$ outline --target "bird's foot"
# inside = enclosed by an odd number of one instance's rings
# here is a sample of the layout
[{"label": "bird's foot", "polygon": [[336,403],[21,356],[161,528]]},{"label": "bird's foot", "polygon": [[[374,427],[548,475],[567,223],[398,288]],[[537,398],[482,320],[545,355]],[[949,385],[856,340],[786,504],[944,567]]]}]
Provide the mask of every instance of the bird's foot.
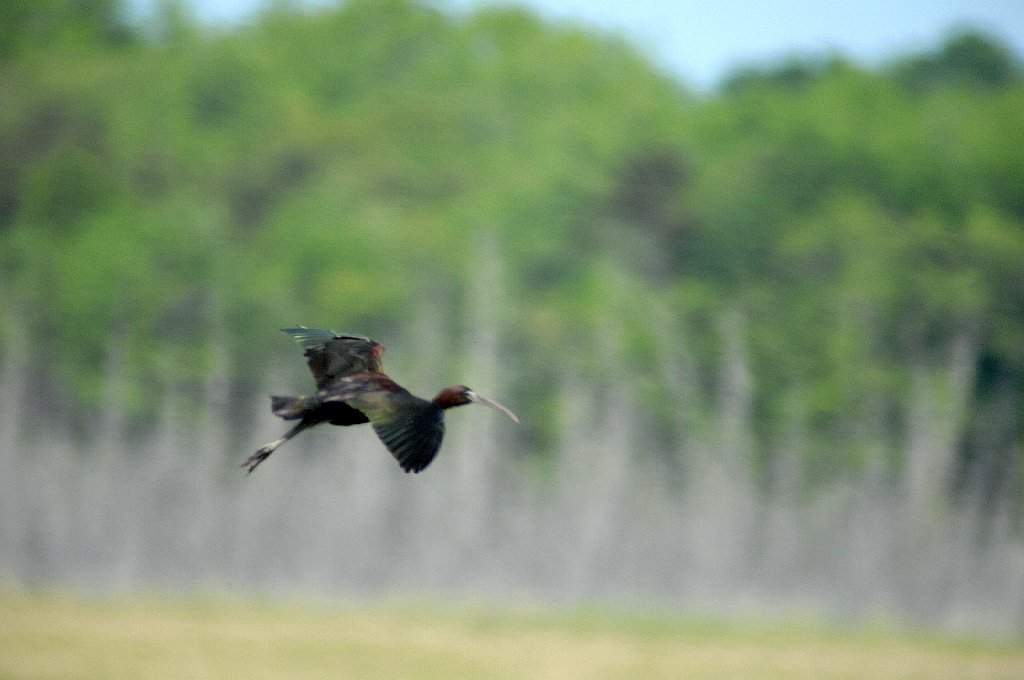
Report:
[{"label": "bird's foot", "polygon": [[250,473],[274,451],[279,443],[279,440],[270,443],[261,447],[240,466],[243,468],[247,468],[247,472]]}]

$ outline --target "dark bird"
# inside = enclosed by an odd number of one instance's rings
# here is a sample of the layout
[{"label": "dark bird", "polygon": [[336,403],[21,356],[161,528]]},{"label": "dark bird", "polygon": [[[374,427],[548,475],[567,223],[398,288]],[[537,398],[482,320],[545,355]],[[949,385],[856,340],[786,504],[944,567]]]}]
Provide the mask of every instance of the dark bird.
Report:
[{"label": "dark bird", "polygon": [[429,401],[414,396],[386,375],[382,363],[383,345],[369,338],[301,326],[282,329],[301,345],[317,386],[314,396],[271,396],[272,413],[286,420],[298,420],[297,424],[279,438],[261,447],[242,464],[250,473],[280,446],[305,429],[323,423],[345,426],[369,422],[380,439],[406,472],[418,472],[427,467],[437,454],[444,435],[444,410],[476,402],[500,411],[518,424],[519,418],[508,408],[461,385],[446,387]]}]

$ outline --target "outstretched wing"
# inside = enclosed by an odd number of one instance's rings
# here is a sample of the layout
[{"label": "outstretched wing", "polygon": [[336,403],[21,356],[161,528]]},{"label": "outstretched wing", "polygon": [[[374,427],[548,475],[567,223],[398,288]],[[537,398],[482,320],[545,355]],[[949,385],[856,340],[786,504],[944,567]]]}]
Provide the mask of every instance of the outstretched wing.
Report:
[{"label": "outstretched wing", "polygon": [[430,402],[416,397],[384,375],[377,373],[362,373],[339,378],[317,394],[324,403],[343,402],[366,415],[378,436],[406,472],[418,472],[426,468],[438,453],[444,434],[443,409]]},{"label": "outstretched wing", "polygon": [[444,422],[442,410],[435,407],[405,413],[383,420],[371,421],[372,427],[386,447],[398,461],[406,472],[419,472],[428,466],[438,453],[444,434]]},{"label": "outstretched wing", "polygon": [[299,326],[282,329],[303,347],[305,357],[319,389],[325,388],[338,378],[364,372],[383,372],[382,360],[383,345],[367,337],[345,334],[339,334],[331,330]]}]

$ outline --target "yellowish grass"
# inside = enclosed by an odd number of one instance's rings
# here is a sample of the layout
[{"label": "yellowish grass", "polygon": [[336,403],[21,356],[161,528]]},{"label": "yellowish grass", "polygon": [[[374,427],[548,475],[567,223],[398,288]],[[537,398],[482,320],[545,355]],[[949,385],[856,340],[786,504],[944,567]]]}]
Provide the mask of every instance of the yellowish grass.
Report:
[{"label": "yellowish grass", "polygon": [[493,607],[380,605],[352,606],[219,598],[87,598],[58,594],[0,590],[0,678],[113,678],[164,679],[245,678],[249,680],[293,678],[424,679],[564,679],[663,678],[798,679],[944,680],[1024,678],[1024,645],[1010,642],[997,643],[874,630],[847,632],[803,624],[737,624],[636,614],[562,613],[522,608],[506,611]]}]

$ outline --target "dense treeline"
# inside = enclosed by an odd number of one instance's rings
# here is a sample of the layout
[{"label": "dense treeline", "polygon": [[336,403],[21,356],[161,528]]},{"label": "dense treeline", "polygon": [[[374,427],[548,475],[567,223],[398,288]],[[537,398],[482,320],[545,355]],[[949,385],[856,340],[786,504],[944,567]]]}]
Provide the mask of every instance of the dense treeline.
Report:
[{"label": "dense treeline", "polygon": [[[958,481],[976,478],[994,498],[1019,471],[1024,435],[1024,73],[1016,56],[984,35],[957,33],[936,49],[871,71],[840,58],[796,61],[735,73],[715,93],[697,94],[647,64],[630,45],[571,26],[553,26],[520,9],[487,9],[459,17],[413,1],[355,2],[316,12],[276,3],[244,26],[214,29],[196,24],[177,2],[160,3],[156,16],[132,22],[115,0],[7,2],[0,26],[0,274],[4,291],[0,321],[28,324],[34,365],[33,399],[61,403],[73,424],[87,423],[103,400],[111,361],[123,366],[123,400],[140,415],[154,383],[200,387],[218,351],[232,357],[231,382],[240,393],[262,382],[258,361],[279,348],[270,331],[283,323],[317,323],[387,335],[414,315],[464,308],[480,268],[471,255],[493,242],[508,278],[500,309],[507,354],[540,451],[554,429],[543,409],[559,379],[550,368],[567,365],[594,380],[630,380],[666,432],[679,420],[670,377],[658,372],[665,345],[649,315],[656,308],[678,322],[692,379],[710,413],[719,399],[714,380],[736,334],[750,365],[754,435],[767,463],[796,419],[811,440],[806,453],[820,470],[856,464],[881,442],[895,471],[914,416],[908,388],[947,366],[959,367],[966,391],[955,427]],[[628,358],[629,376],[609,369],[607,352],[580,341],[611,326],[611,354]],[[685,416],[687,427],[712,427],[698,413]],[[441,323],[456,330],[467,321],[455,314]]]}]

